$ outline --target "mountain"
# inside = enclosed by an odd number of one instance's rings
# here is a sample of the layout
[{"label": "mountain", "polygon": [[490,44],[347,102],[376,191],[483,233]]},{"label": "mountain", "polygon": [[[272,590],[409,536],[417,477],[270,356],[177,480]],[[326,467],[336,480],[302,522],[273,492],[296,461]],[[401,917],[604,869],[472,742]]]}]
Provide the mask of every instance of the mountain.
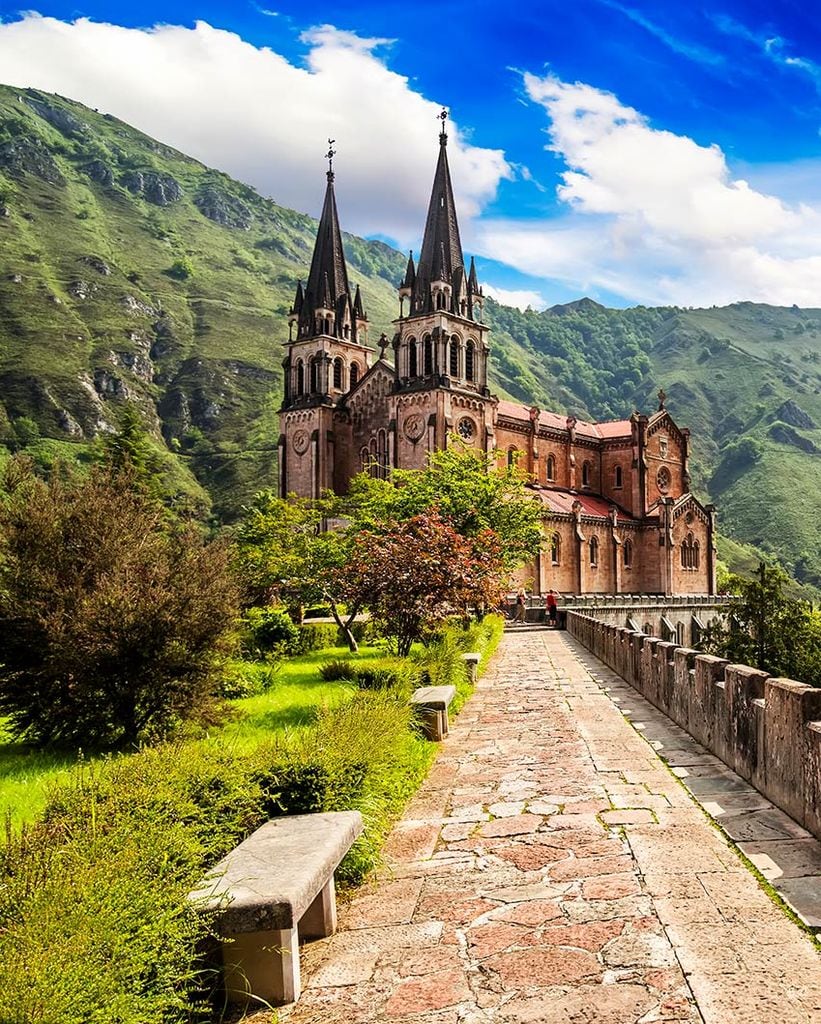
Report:
[{"label": "mountain", "polygon": [[[261,197],[253,190],[114,119],[56,95],[0,87],[0,460],[22,446],[46,467],[60,456],[89,460],[128,404],[136,406],[154,439],[170,491],[223,520],[232,518],[258,488],[274,483],[287,314],[298,280],[307,274],[316,221]],[[660,386],[676,419],[694,430],[694,488],[719,505],[721,527],[735,541],[723,540],[722,553],[734,566],[754,561],[758,549],[776,555],[805,585],[821,587],[821,461],[821,310],[782,309],[743,302],[723,309],[643,308],[612,311],[587,298],[539,312],[521,311],[488,301],[485,314],[492,330],[492,385],[502,395],[586,418],[623,417],[637,407],[651,412]],[[374,342],[397,313],[396,289],[406,257],[381,243],[344,236],[353,285],[361,284]],[[325,185],[317,169],[317,196]]]}]

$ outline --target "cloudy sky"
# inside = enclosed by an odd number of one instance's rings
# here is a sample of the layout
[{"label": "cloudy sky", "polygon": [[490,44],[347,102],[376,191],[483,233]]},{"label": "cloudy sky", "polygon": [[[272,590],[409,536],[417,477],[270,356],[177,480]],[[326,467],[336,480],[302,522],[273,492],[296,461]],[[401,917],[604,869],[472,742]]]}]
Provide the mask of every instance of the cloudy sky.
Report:
[{"label": "cloudy sky", "polygon": [[338,200],[345,229],[418,249],[436,153],[437,113],[443,103],[452,111],[450,154],[465,248],[476,255],[485,283],[506,301],[542,306],[587,294],[605,303],[707,305],[745,300],[821,307],[821,18],[802,0],[728,0],[703,7],[643,0],[543,0],[500,5],[497,0],[355,0],[346,3],[204,0],[50,2],[23,11],[0,0],[0,82],[55,91],[116,115],[164,141],[251,184],[283,204],[316,214],[322,201],[325,140],[335,137]]}]

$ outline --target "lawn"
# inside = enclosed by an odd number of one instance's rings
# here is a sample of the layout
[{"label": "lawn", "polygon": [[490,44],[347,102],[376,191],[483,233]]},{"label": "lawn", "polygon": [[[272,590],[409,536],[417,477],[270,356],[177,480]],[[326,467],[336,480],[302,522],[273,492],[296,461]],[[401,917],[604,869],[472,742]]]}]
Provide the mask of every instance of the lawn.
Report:
[{"label": "lawn", "polygon": [[[319,673],[320,666],[330,659],[353,658],[361,661],[384,656],[384,648],[362,645],[357,655],[352,655],[346,647],[329,648],[284,660],[274,676],[271,688],[258,695],[230,701],[236,715],[224,726],[211,731],[209,739],[239,751],[250,750],[264,742],[275,732],[308,724],[319,706],[334,706],[355,693],[355,688],[343,682],[324,682]],[[9,816],[13,827],[37,818],[44,808],[51,788],[69,775],[83,755],[38,750],[16,741],[5,731],[0,731],[0,816]],[[265,667],[261,663],[251,669],[263,672]]]}]

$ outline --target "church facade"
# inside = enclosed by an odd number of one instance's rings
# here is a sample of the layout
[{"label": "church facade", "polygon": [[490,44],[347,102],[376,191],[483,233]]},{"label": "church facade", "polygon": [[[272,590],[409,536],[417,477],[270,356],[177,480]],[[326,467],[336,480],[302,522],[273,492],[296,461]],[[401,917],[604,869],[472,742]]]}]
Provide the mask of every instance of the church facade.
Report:
[{"label": "church facade", "polygon": [[335,199],[333,170],[328,170],[326,194],[306,287],[299,285],[290,317],[279,445],[280,494],[316,498],[326,489],[344,494],[352,477],[363,471],[386,478],[393,468],[423,468],[429,452],[447,447],[454,437],[518,466],[527,477],[534,496],[544,507],[545,544],[537,559],[523,570],[519,581],[537,594],[552,589],[565,594],[607,593],[698,594],[715,593],[715,508],[702,505],[689,490],[690,431],[678,427],[666,409],[662,391],[656,413],[593,424],[495,397],[488,388],[489,328],[481,321],[484,299],[473,261],[465,268],[447,156],[447,134],[443,129],[419,262],[411,256],[399,292],[399,312],[392,340],[382,334],[378,353],[367,344],[368,322],[359,288],[350,290]]}]

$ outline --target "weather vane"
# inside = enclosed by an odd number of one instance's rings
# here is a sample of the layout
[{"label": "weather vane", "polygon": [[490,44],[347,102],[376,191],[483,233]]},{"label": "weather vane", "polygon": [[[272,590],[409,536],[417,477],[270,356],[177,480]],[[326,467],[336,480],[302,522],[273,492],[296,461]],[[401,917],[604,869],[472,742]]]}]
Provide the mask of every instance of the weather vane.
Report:
[{"label": "weather vane", "polygon": [[332,175],[333,173],[333,164],[332,166],[333,157],[337,154],[334,148],[335,140],[328,138],[329,148],[326,157],[329,162],[329,169],[328,173]]}]

